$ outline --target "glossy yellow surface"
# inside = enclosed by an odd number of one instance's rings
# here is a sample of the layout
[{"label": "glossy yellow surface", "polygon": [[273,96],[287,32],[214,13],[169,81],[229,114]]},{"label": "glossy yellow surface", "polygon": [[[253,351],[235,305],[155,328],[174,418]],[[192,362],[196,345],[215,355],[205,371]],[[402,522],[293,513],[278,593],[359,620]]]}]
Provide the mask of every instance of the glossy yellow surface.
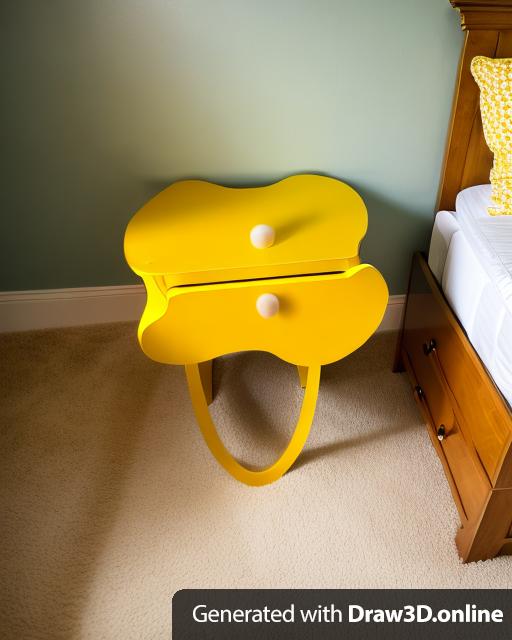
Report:
[{"label": "glossy yellow surface", "polygon": [[[144,206],[129,223],[125,237],[125,256],[132,269],[141,276],[163,275],[166,288],[183,284],[193,284],[345,270],[359,263],[358,250],[367,228],[367,212],[362,199],[351,187],[335,179],[313,175],[297,175],[265,187],[236,189],[224,187],[202,181],[181,181],[168,187]],[[274,227],[276,236],[274,245],[266,249],[255,249],[250,242],[250,230],[259,223]]]},{"label": "glossy yellow surface", "polygon": [[[211,359],[223,354],[246,350],[261,350],[269,352],[293,364],[305,366],[326,364],[341,359],[362,345],[377,328],[383,316],[388,297],[386,284],[379,272],[370,265],[360,265],[342,273],[180,287],[176,287],[149,298],[148,307],[140,326],[139,339],[144,352],[154,360],[171,364],[189,364]],[[263,293],[274,293],[280,300],[280,310],[273,318],[261,318],[256,309],[256,299]]]},{"label": "glossy yellow surface", "polygon": [[[293,464],[306,442],[315,411],[321,365],[341,359],[362,345],[380,325],[388,299],[387,285],[377,269],[359,262],[358,249],[367,227],[367,212],[359,195],[347,185],[331,178],[301,174],[261,188],[231,189],[200,181],[185,181],[174,184],[145,205],[130,222],[125,237],[125,255],[132,269],[144,279],[148,299],[139,327],[138,338],[144,352],[155,361],[184,365],[194,410],[206,443],[220,464],[239,481],[256,486],[274,482]],[[262,470],[247,469],[232,457],[219,438],[207,408],[211,400],[211,360],[223,354],[245,350],[264,350],[298,366],[299,380],[305,391],[302,409],[293,436],[279,460]],[[250,231],[257,225],[267,225],[263,239]],[[275,234],[274,244],[263,249],[256,249],[250,241],[266,245]],[[262,294],[267,305],[255,305]]]},{"label": "glossy yellow surface", "polygon": [[260,486],[274,482],[282,476],[293,464],[302,450],[309,434],[315,411],[320,379],[321,366],[310,367],[308,371],[306,388],[299,418],[293,434],[286,448],[279,458],[271,465],[261,470],[249,469],[240,464],[229,452],[218,435],[208,409],[208,399],[205,394],[205,390],[202,384],[200,370],[197,364],[185,366],[189,389],[196,417],[204,438],[211,452],[224,469],[242,483],[252,486]]}]

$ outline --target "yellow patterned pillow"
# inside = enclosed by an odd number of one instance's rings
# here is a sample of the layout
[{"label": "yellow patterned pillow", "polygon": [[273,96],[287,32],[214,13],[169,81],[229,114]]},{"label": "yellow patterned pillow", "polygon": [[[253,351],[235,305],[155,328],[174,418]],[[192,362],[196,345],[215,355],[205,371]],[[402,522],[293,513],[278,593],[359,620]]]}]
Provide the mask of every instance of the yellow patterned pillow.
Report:
[{"label": "yellow patterned pillow", "polygon": [[494,161],[490,176],[492,187],[492,198],[494,206],[487,209],[490,215],[512,215],[512,58],[495,59],[479,56],[472,59],[471,71],[480,89],[480,107],[485,138],[488,146],[494,155]]}]

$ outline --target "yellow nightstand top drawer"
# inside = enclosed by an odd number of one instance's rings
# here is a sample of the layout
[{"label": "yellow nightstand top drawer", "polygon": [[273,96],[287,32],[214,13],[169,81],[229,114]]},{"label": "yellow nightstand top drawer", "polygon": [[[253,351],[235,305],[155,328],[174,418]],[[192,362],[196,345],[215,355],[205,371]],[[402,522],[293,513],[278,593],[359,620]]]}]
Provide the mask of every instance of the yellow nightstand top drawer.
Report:
[{"label": "yellow nightstand top drawer", "polygon": [[[156,196],[137,213],[128,225],[125,237],[125,256],[132,269],[141,276],[164,275],[166,286],[205,283],[345,270],[359,263],[359,245],[367,230],[367,212],[361,197],[349,186],[335,179],[313,175],[297,175],[265,187],[234,189],[202,181],[184,181],[175,183]],[[258,225],[267,225],[276,237],[269,248],[258,248],[252,243],[258,241],[257,235],[250,232]]]}]

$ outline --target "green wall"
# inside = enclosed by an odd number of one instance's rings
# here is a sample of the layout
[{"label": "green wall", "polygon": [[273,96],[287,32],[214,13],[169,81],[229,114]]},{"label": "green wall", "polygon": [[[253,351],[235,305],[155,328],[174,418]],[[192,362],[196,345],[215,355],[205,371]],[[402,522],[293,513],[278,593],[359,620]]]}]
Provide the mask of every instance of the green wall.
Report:
[{"label": "green wall", "polygon": [[428,242],[462,36],[457,15],[444,0],[50,0],[4,0],[0,9],[3,121],[1,187],[1,290],[15,290],[123,284],[137,281],[124,263],[122,245],[124,228],[133,213],[154,194],[176,179],[200,177],[232,185],[267,183],[296,172],[320,172],[340,178],[358,189],[369,207],[370,227],[362,249],[363,258],[381,268],[393,294],[404,292],[411,252]]}]

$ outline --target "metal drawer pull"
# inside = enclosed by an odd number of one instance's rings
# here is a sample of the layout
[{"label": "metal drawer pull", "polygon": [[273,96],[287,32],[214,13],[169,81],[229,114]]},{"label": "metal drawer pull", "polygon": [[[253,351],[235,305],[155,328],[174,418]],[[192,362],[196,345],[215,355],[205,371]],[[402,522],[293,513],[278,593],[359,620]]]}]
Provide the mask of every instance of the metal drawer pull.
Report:
[{"label": "metal drawer pull", "polygon": [[435,339],[431,339],[428,343],[424,343],[423,346],[423,350],[425,355],[427,356],[431,354],[436,349],[437,345]]},{"label": "metal drawer pull", "polygon": [[422,399],[424,396],[424,392],[421,386],[417,385],[418,386],[415,386],[414,390],[419,398]]},{"label": "metal drawer pull", "polygon": [[437,430],[437,437],[439,441],[443,441],[446,435],[446,429],[444,424],[441,424]]}]

